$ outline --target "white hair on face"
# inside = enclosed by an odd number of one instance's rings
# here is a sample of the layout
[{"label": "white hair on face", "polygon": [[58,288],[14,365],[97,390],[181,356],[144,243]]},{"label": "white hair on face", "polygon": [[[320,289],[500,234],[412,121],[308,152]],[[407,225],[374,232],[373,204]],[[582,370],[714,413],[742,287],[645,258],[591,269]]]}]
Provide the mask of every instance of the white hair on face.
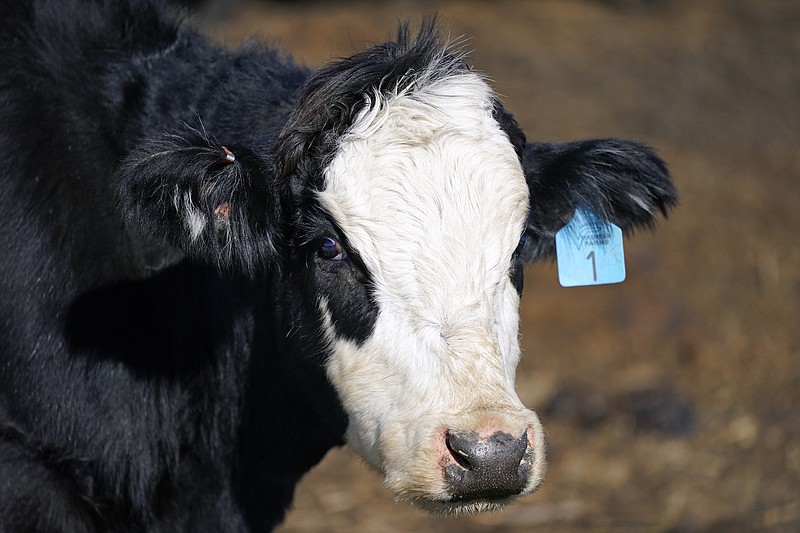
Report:
[{"label": "white hair on face", "polygon": [[[326,369],[349,416],[348,443],[374,466],[385,473],[387,485],[399,498],[449,500],[438,464],[435,436],[447,429],[472,429],[489,419],[520,429],[532,427],[541,453],[541,428],[535,415],[521,404],[514,391],[514,373],[519,359],[517,294],[508,275],[513,255],[528,214],[528,190],[518,157],[493,115],[493,93],[477,74],[465,71],[425,84],[416,83],[387,97],[372,95],[343,138],[325,174],[325,189],[319,193],[320,201],[360,256],[370,274],[379,311],[372,335],[362,345],[337,337],[328,317],[326,334],[333,350]],[[540,483],[542,467],[531,474],[530,490]]]}]

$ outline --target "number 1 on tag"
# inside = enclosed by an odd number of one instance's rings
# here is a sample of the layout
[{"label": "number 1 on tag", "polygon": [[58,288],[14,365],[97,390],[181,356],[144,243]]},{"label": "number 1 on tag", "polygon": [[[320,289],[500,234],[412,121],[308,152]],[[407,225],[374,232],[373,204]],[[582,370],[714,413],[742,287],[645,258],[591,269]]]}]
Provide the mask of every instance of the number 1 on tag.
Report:
[{"label": "number 1 on tag", "polygon": [[596,282],[597,280],[597,273],[595,257],[595,253],[596,252],[592,251],[587,255],[587,259],[591,260],[592,266],[593,277],[593,281]]}]

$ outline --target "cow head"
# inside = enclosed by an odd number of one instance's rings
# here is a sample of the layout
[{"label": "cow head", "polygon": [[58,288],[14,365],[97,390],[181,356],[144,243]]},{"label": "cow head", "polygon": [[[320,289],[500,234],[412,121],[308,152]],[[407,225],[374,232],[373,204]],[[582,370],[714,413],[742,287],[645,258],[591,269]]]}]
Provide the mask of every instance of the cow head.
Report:
[{"label": "cow head", "polygon": [[[241,157],[235,162],[210,140],[184,140],[207,156],[186,158],[185,151],[164,149],[175,138],[145,144],[122,165],[120,175],[148,190],[146,175],[158,179],[151,154],[160,153],[161,173],[171,172],[187,182],[200,173],[204,184],[187,193],[179,186],[170,197],[180,222],[168,238],[198,256],[212,252],[222,268],[237,268],[258,276],[259,264],[276,263],[275,254],[285,255],[292,279],[301,284],[307,312],[314,317],[314,326],[302,334],[316,336],[324,356],[321,364],[347,415],[346,443],[385,476],[387,488],[397,497],[436,512],[474,512],[498,507],[539,487],[546,469],[543,429],[535,413],[523,406],[513,388],[519,359],[518,308],[524,266],[552,254],[554,235],[570,218],[577,204],[586,205],[625,229],[653,222],[656,211],[663,211],[676,200],[663,163],[645,147],[629,141],[590,141],[560,145],[530,144],[482,77],[440,45],[435,29],[429,23],[413,41],[403,29],[397,42],[379,46],[318,71],[303,85],[269,157],[259,156],[252,147],[232,151]],[[139,195],[121,192],[125,208],[138,222],[157,218]],[[264,172],[275,174],[267,180],[273,189],[253,183]]]}]

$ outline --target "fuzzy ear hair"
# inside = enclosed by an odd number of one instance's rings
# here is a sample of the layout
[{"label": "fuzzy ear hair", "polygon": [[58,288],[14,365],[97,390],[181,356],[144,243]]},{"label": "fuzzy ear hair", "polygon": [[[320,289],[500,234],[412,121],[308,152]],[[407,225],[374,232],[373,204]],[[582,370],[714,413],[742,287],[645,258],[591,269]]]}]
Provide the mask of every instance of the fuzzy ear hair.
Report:
[{"label": "fuzzy ear hair", "polygon": [[584,206],[629,233],[636,227],[652,227],[659,213],[666,216],[669,209],[677,203],[677,193],[670,179],[666,164],[648,147],[635,141],[611,139],[602,139],[559,144],[539,143],[527,144],[524,151],[523,164],[530,191],[531,211],[527,231],[533,242],[526,260],[530,262],[553,256],[555,252],[555,234],[570,221],[577,206]]},{"label": "fuzzy ear hair", "polygon": [[203,131],[187,127],[180,131],[146,139],[130,152],[117,169],[115,178],[118,206],[127,222],[135,231],[146,236],[159,238],[193,258],[215,265],[222,271],[236,271],[252,276],[274,258],[280,207],[278,199],[270,188],[265,165],[247,148],[233,146],[227,148]]}]

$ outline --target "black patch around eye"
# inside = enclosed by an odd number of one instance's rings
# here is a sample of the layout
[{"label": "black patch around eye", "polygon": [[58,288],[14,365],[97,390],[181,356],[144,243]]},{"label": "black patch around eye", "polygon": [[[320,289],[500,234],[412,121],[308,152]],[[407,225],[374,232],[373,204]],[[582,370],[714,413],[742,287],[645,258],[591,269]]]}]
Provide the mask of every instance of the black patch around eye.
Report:
[{"label": "black patch around eye", "polygon": [[308,253],[306,263],[307,272],[310,276],[312,296],[316,301],[324,300],[330,313],[333,327],[337,335],[352,341],[359,345],[364,343],[374,330],[378,312],[378,306],[372,292],[372,282],[366,267],[360,260],[357,254],[347,251],[346,243],[337,247],[326,241],[333,240],[336,244],[340,242],[328,236],[315,241]]},{"label": "black patch around eye", "polygon": [[524,263],[515,258],[512,262],[512,265],[510,271],[510,276],[512,284],[520,296],[522,295],[524,284]]},{"label": "black patch around eye", "polygon": [[510,276],[512,283],[520,296],[522,294],[524,283],[524,267],[529,261],[530,256],[534,247],[533,242],[533,238],[525,232],[520,237],[519,243],[513,254],[511,263]]}]

